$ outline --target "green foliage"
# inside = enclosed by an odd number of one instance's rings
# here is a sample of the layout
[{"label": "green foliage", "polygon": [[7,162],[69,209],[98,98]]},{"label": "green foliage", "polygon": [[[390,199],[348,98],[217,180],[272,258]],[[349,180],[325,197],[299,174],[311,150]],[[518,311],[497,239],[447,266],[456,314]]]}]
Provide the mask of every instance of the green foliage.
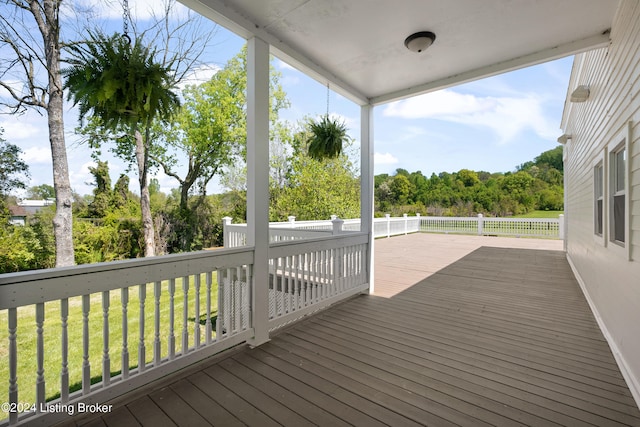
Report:
[{"label": "green foliage", "polygon": [[29,187],[27,190],[27,199],[43,200],[50,199],[55,199],[55,190],[53,186],[46,184],[41,184],[41,185]]},{"label": "green foliage", "polygon": [[292,167],[287,186],[283,188],[278,198],[271,201],[271,221],[284,221],[290,215],[294,215],[299,220],[307,220],[328,219],[332,214],[342,218],[357,218],[360,213],[360,195],[359,180],[356,176],[347,157],[343,155],[333,159],[318,160],[301,153],[292,159]]},{"label": "green foliage", "polygon": [[28,166],[20,157],[22,150],[17,146],[6,142],[2,137],[3,128],[0,128],[0,197],[7,196],[13,190],[26,188],[25,179],[29,177]]},{"label": "green foliage", "polygon": [[335,119],[331,119],[328,114],[319,120],[309,121],[308,126],[309,130],[308,153],[311,158],[318,160],[335,158],[341,154],[344,144],[349,142],[350,138],[347,134],[347,128],[345,123]]},{"label": "green foliage", "polygon": [[89,113],[99,118],[104,126],[114,131],[120,126],[135,128],[139,124],[149,124],[155,119],[168,119],[179,105],[179,98],[172,90],[174,83],[171,70],[155,60],[157,52],[146,44],[140,36],[135,38],[133,45],[119,34],[107,36],[99,32],[89,32],[89,39],[87,43],[70,46],[69,68],[62,70],[69,99],[73,100],[74,105],[78,105],[81,120]]},{"label": "green foliage", "polygon": [[396,215],[415,212],[432,215],[471,216],[480,213],[490,216],[505,216],[523,214],[535,209],[544,210],[559,210],[563,208],[563,173],[555,167],[562,161],[562,147],[542,153],[533,161],[524,163],[518,167],[516,172],[500,173],[477,172],[467,169],[452,173],[442,172],[427,178],[419,171],[410,173],[403,169],[398,169],[393,177],[383,173],[374,177],[376,208],[376,214],[380,216],[385,213]]},{"label": "green foliage", "polygon": [[4,221],[0,226],[0,274],[5,273],[54,267],[55,259],[52,222],[54,212],[52,207],[32,217],[25,226],[11,225]]}]

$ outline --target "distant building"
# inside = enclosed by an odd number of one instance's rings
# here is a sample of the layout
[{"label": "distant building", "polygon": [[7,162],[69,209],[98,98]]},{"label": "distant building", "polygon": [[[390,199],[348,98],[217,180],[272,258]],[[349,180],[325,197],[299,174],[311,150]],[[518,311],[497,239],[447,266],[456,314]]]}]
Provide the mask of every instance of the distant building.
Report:
[{"label": "distant building", "polygon": [[45,200],[23,200],[19,202],[17,206],[9,206],[10,217],[9,222],[15,225],[25,225],[28,217],[38,212],[45,207],[55,205],[55,199],[47,199]]},{"label": "distant building", "polygon": [[23,200],[18,202],[18,206],[23,207],[28,214],[34,214],[41,210],[42,208],[56,204],[54,199],[44,199],[42,200]]},{"label": "distant building", "polygon": [[15,225],[20,225],[25,226],[28,214],[25,208],[21,206],[9,206],[9,210],[10,214],[9,223]]}]

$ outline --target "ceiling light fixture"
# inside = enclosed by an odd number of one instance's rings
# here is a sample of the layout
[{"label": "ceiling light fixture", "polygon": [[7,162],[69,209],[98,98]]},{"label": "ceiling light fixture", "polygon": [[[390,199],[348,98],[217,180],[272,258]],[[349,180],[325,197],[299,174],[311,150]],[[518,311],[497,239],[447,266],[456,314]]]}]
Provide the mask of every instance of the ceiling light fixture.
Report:
[{"label": "ceiling light fixture", "polygon": [[437,36],[433,32],[427,31],[421,31],[411,35],[405,39],[404,44],[410,51],[414,52],[419,53],[423,51],[433,44]]}]

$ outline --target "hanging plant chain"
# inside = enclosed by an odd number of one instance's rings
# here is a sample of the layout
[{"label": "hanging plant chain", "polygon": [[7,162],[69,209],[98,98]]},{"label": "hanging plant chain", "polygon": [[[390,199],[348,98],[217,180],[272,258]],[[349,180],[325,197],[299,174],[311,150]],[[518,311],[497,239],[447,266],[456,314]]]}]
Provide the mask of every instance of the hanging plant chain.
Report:
[{"label": "hanging plant chain", "polygon": [[128,34],[129,27],[129,23],[131,20],[130,12],[129,7],[128,0],[123,0],[123,38],[126,39],[129,44],[131,44],[131,39],[129,35]]},{"label": "hanging plant chain", "polygon": [[329,82],[327,82],[327,110],[326,114],[327,118],[329,117],[329,113],[330,91]]}]

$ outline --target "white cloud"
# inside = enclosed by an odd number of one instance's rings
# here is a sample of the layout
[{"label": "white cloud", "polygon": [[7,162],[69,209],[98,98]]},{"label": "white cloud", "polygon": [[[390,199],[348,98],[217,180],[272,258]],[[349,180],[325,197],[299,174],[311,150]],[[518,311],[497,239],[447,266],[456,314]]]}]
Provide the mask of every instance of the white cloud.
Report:
[{"label": "white cloud", "polygon": [[80,194],[91,194],[93,190],[92,182],[94,182],[94,178],[89,171],[89,167],[95,167],[96,165],[94,161],[90,161],[82,164],[77,169],[73,167],[73,164],[70,164],[69,172],[69,176],[70,182],[72,189]]},{"label": "white cloud", "polygon": [[514,138],[523,130],[530,129],[543,138],[554,138],[558,132],[557,127],[550,119],[545,116],[543,107],[544,99],[538,96],[529,94],[523,94],[519,97],[483,97],[467,94],[463,94],[450,90],[441,90],[405,100],[395,102],[388,105],[382,113],[388,117],[397,117],[409,119],[434,119],[453,122],[478,127],[487,127],[499,135],[501,143],[506,143]]},{"label": "white cloud", "polygon": [[390,153],[376,153],[378,152],[374,153],[374,164],[377,165],[390,165],[399,163],[399,159],[394,156]]},{"label": "white cloud", "polygon": [[9,142],[18,145],[23,145],[19,142],[38,138],[44,131],[46,136],[47,126],[46,118],[31,111],[23,115],[15,115],[7,116],[8,119],[0,122],[0,128],[4,128],[3,138]]},{"label": "white cloud", "polygon": [[181,82],[180,81],[179,87],[182,91],[187,85],[198,85],[205,82],[210,80],[221,68],[217,65],[213,64],[204,64],[199,66],[187,74]]},{"label": "white cloud", "polygon": [[52,162],[50,149],[47,147],[39,147],[35,146],[23,150],[23,160],[28,164],[37,164],[42,163],[47,164],[51,164]]}]

